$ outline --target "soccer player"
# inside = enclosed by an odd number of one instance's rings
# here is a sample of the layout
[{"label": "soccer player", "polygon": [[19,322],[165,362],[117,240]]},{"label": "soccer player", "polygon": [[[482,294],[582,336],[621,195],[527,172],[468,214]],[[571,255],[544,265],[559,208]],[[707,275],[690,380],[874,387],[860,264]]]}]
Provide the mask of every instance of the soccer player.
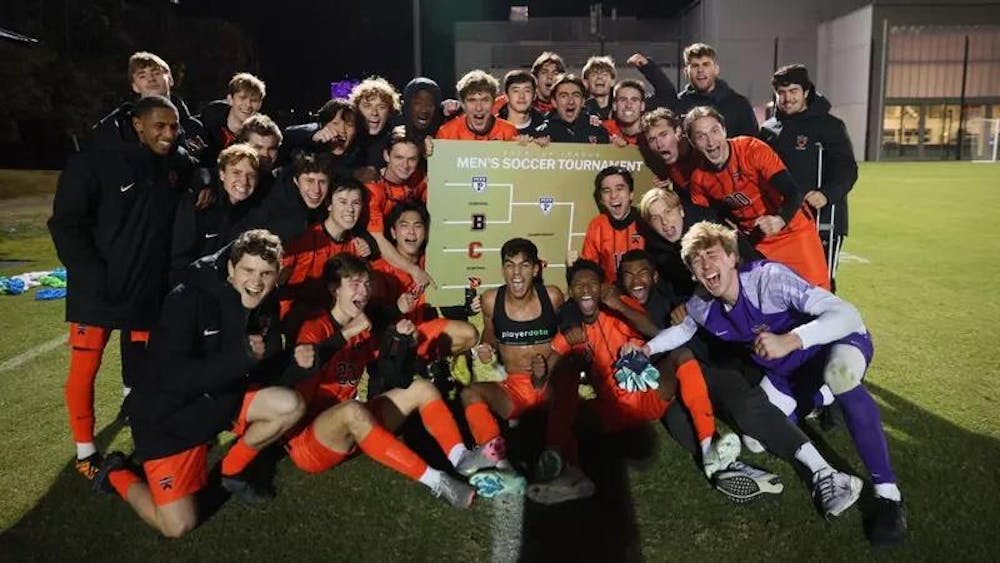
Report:
[{"label": "soccer player", "polygon": [[443,113],[440,107],[442,96],[441,89],[434,80],[424,77],[416,77],[409,82],[404,89],[403,96],[403,121],[411,135],[421,142],[427,137],[434,137],[443,120]]},{"label": "soccer player", "polygon": [[698,165],[701,157],[691,146],[684,132],[683,119],[671,110],[663,108],[657,108],[642,115],[639,123],[645,142],[638,145],[646,163],[661,181],[670,180],[673,189],[687,193],[692,172]]},{"label": "soccer player", "polygon": [[596,116],[603,122],[611,119],[612,105],[612,89],[615,84],[616,72],[614,60],[609,56],[591,56],[585,64],[582,70],[582,77],[587,89],[588,96],[584,109],[587,114]]},{"label": "soccer player", "polygon": [[259,190],[263,194],[269,193],[270,186],[275,176],[276,171],[275,167],[283,138],[282,132],[276,123],[268,116],[258,113],[246,120],[238,133],[234,143],[245,143],[257,152],[259,163],[259,182],[266,185],[264,190]]},{"label": "soccer player", "polygon": [[[582,250],[578,256],[599,264],[605,273],[605,279],[614,279],[622,256],[629,250],[644,248],[644,241],[638,226],[639,212],[632,204],[634,185],[634,179],[630,171],[620,166],[610,166],[600,171],[594,179],[594,199],[599,202],[600,212],[589,224],[585,233]],[[569,263],[576,261],[575,253],[571,251]]]},{"label": "soccer player", "polygon": [[359,146],[364,155],[363,165],[372,167],[377,171],[386,165],[383,153],[387,146],[389,135],[393,127],[402,123],[400,115],[401,107],[401,98],[399,93],[391,83],[379,76],[371,76],[356,85],[351,91],[349,99],[361,114],[361,125],[358,135]]},{"label": "soccer player", "polygon": [[537,87],[535,77],[529,72],[522,70],[514,70],[507,73],[504,78],[503,84],[506,101],[496,112],[497,116],[510,122],[518,129],[518,136],[529,135],[531,131],[541,125],[544,121],[544,116],[533,107]]},{"label": "soccer player", "polygon": [[283,162],[299,151],[328,154],[331,178],[348,178],[353,177],[366,181],[367,177],[357,172],[361,169],[364,156],[357,143],[357,132],[360,128],[361,115],[358,109],[347,99],[335,98],[326,102],[317,113],[317,121],[289,127],[284,132],[285,141]]},{"label": "soccer player", "polygon": [[517,128],[509,122],[493,115],[492,108],[498,93],[499,85],[498,81],[486,72],[476,69],[465,74],[456,85],[462,107],[463,114],[452,119],[440,127],[436,134],[436,138],[458,140],[512,140],[518,135]]},{"label": "soccer player", "polygon": [[65,265],[73,281],[67,296],[66,316],[69,326],[70,365],[64,393],[77,452],[76,469],[86,478],[93,479],[102,460],[94,442],[94,384],[111,330],[121,330],[122,377],[127,390],[139,381],[136,371],[144,352],[149,330],[156,321],[163,296],[167,293],[171,232],[174,210],[195,165],[182,148],[176,146],[180,124],[176,107],[164,96],[152,95],[139,99],[132,108],[129,126],[138,141],[133,145],[118,141],[107,146],[100,144],[72,158],[61,175],[48,225],[60,261]]},{"label": "soccer player", "polygon": [[775,150],[799,185],[808,189],[804,197],[806,203],[818,213],[817,219],[830,278],[831,291],[836,292],[836,273],[841,248],[848,229],[847,195],[857,180],[858,172],[850,140],[843,122],[829,113],[830,103],[825,97],[817,93],[804,65],[787,65],[774,73],[772,83],[777,101],[777,113],[761,128],[761,137]]},{"label": "soccer player", "polygon": [[312,366],[315,354],[312,346],[298,347],[294,352],[294,367],[288,353],[283,352],[273,299],[268,299],[276,284],[281,252],[279,239],[263,229],[244,232],[231,246],[199,263],[189,282],[176,287],[166,299],[160,318],[150,337],[150,360],[147,374],[126,401],[135,445],[134,457],[142,462],[144,477],[131,468],[123,452],[109,453],[94,484],[95,491],[115,493],[128,503],[144,521],[169,538],[182,537],[198,524],[197,492],[205,487],[208,477],[208,444],[223,430],[231,429],[239,437],[222,460],[222,486],[246,502],[260,503],[274,494],[245,479],[241,473],[259,450],[278,440],[304,413],[304,402],[296,392],[286,387],[305,374],[299,368]]},{"label": "soccer player", "polygon": [[239,131],[245,121],[260,111],[266,92],[266,84],[251,73],[242,72],[234,75],[227,85],[227,97],[223,100],[216,100],[206,105],[198,117],[204,128],[204,140],[206,144],[201,157],[202,166],[212,168],[216,165],[219,153],[234,142]]},{"label": "soccer player", "polygon": [[641,53],[635,53],[627,59],[626,64],[638,70],[653,89],[653,93],[648,95],[645,101],[647,108],[661,108],[668,109],[677,114],[679,105],[678,94],[675,84],[653,60]]},{"label": "soccer player", "polygon": [[705,159],[693,172],[690,181],[690,193],[694,203],[705,206],[716,205],[723,206],[741,231],[752,238],[755,248],[770,259],[786,264],[812,283],[823,288],[829,288],[829,280],[821,244],[814,225],[801,209],[802,195],[797,184],[775,152],[765,142],[753,137],[736,137],[728,140],[724,118],[716,109],[702,106],[691,110],[684,119],[686,135]]},{"label": "soccer player", "polygon": [[612,104],[613,111],[610,117],[601,124],[607,130],[611,138],[611,142],[618,145],[637,145],[641,129],[640,118],[645,111],[646,106],[645,102],[646,96],[645,88],[640,82],[633,80],[623,80],[613,87]]},{"label": "soccer player", "polygon": [[[320,372],[297,385],[310,407],[304,424],[285,437],[285,447],[295,466],[309,473],[318,473],[335,467],[359,449],[374,460],[430,488],[435,496],[442,497],[454,507],[467,508],[471,503],[475,493],[471,487],[430,466],[392,434],[414,413],[418,413],[425,427],[455,467],[469,455],[449,409],[433,384],[422,380],[369,398],[365,404],[357,401],[357,385],[367,364],[379,356],[387,356],[395,340],[412,338],[415,330],[413,323],[407,319],[397,320],[389,329],[384,326],[393,322],[387,311],[380,317],[370,304],[371,288],[371,270],[367,262],[350,255],[339,255],[330,259],[325,268],[324,279],[331,293],[333,306],[321,314],[315,315],[304,324],[298,338],[299,344],[313,344],[322,349]],[[403,354],[413,354],[408,348]],[[413,304],[410,296],[407,307]]]},{"label": "soccer player", "polygon": [[678,95],[679,104],[677,110],[679,114],[685,114],[695,107],[704,106],[715,107],[729,125],[729,132],[733,137],[742,135],[756,136],[759,128],[753,109],[747,98],[732,90],[726,82],[719,78],[720,70],[717,60],[717,54],[714,48],[704,43],[695,43],[685,48],[683,54],[685,66],[685,74],[689,83]]},{"label": "soccer player", "polygon": [[261,206],[265,228],[278,236],[286,244],[306,232],[310,226],[323,221],[327,216],[327,207],[329,200],[331,157],[324,153],[300,153],[290,167],[282,167],[282,173],[277,177],[273,188]]},{"label": "soccer player", "polygon": [[262,218],[257,208],[261,200],[256,191],[260,170],[260,162],[257,151],[248,144],[232,144],[220,153],[218,165],[218,180],[214,185],[215,195],[208,207],[197,209],[196,204],[197,194],[191,193],[185,194],[178,204],[174,222],[171,249],[171,287],[181,281],[188,266],[198,258],[214,253],[231,242],[243,232],[260,226]]},{"label": "soccer player", "polygon": [[536,138],[547,138],[553,142],[572,142],[598,144],[607,144],[610,140],[608,133],[604,128],[591,123],[589,117],[583,110],[585,98],[583,81],[571,73],[560,76],[552,89],[552,98],[555,104],[555,110],[548,114],[544,123],[533,131],[532,136]]},{"label": "soccer player", "polygon": [[[766,261],[740,264],[734,231],[712,223],[698,223],[683,237],[682,257],[704,290],[687,301],[687,317],[645,344],[644,353],[651,354],[671,350],[687,342],[700,326],[721,339],[750,347],[753,359],[766,372],[761,385],[773,404],[791,417],[813,408],[817,389],[824,383],[830,387],[842,409],[846,423],[861,458],[874,482],[875,512],[867,524],[868,537],[875,544],[898,543],[905,539],[905,513],[891,463],[877,405],[862,382],[873,355],[872,339],[855,307],[821,288],[814,286],[782,264]],[[844,505],[836,499],[854,499],[861,493],[861,480],[824,469],[814,473],[815,492],[828,515],[840,514],[834,507]]]},{"label": "soccer player", "polygon": [[544,115],[556,108],[553,101],[554,93],[554,88],[560,77],[566,73],[566,66],[561,56],[553,52],[545,51],[538,56],[531,66],[531,74],[535,76],[537,87],[536,94],[533,106],[535,110]]}]

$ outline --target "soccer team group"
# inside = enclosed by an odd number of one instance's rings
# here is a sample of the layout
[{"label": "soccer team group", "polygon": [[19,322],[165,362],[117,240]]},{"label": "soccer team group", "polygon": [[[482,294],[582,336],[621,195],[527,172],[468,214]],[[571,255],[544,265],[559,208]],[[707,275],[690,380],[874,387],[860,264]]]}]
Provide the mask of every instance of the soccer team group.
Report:
[{"label": "soccer team group", "polygon": [[[86,150],[72,157],[61,175],[48,228],[69,276],[70,367],[65,392],[79,471],[100,492],[118,494],[145,521],[167,537],[180,537],[198,525],[197,493],[209,485],[208,450],[223,430],[238,436],[221,460],[221,486],[244,502],[265,502],[275,493],[246,469],[265,447],[282,447],[296,467],[310,473],[326,472],[359,452],[421,484],[456,507],[468,507],[478,497],[525,493],[534,503],[553,504],[591,496],[596,486],[580,468],[575,423],[582,408],[591,409],[605,433],[626,432],[659,419],[718,491],[739,503],[783,491],[780,477],[738,460],[742,448],[770,452],[811,475],[812,496],[821,515],[834,518],[858,502],[863,479],[832,467],[797,425],[804,416],[838,409],[873,483],[874,500],[865,524],[873,544],[899,544],[906,536],[905,514],[877,407],[862,381],[873,354],[872,340],[857,310],[831,292],[847,220],[846,196],[858,175],[847,132],[799,64],[774,73],[775,115],[760,128],[749,103],[720,80],[716,51],[698,42],[683,51],[688,86],[680,92],[653,61],[638,53],[627,61],[649,81],[619,80],[611,58],[591,56],[577,78],[556,53],[544,52],[527,71],[511,71],[501,81],[478,69],[457,82],[458,100],[444,100],[434,80],[414,77],[401,92],[378,76],[361,81],[346,99],[330,99],[313,122],[281,129],[261,111],[266,84],[247,72],[233,76],[225,99],[210,103],[195,117],[175,95],[169,64],[150,52],[136,52],[127,63],[133,97],[98,122]],[[574,142],[637,145],[659,181],[638,199],[630,171],[612,166],[597,173],[592,191],[598,206],[580,252],[547,260],[566,260],[566,286],[545,283],[536,244],[518,237],[501,246],[503,284],[458,304],[434,307],[423,294],[434,281],[423,265],[429,230],[426,163],[435,138],[526,143]],[[94,383],[111,330],[119,330],[126,399],[121,411],[133,430],[134,453],[99,453],[94,440]],[[512,422],[534,408],[545,414],[545,445],[528,482],[510,463],[499,418]],[[473,382],[456,392],[473,443],[465,441],[449,404],[450,365],[462,357],[493,366],[503,380]],[[395,434],[415,414],[452,465],[447,471],[431,467]],[[717,433],[716,414],[742,435]],[[580,399],[581,375],[595,392],[591,400]],[[368,371],[367,399],[359,401],[358,384]],[[468,319],[482,314],[482,333]]]}]

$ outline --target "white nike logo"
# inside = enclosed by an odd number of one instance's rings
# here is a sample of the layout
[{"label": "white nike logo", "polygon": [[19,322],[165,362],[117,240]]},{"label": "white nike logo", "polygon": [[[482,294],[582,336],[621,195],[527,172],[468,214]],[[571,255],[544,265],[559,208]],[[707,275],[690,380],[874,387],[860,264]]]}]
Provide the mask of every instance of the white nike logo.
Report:
[{"label": "white nike logo", "polygon": [[219,236],[219,233],[206,233],[204,236],[205,239],[210,239]]},{"label": "white nike logo", "polygon": [[135,184],[134,182],[127,185],[122,185],[119,190],[123,193],[127,191],[132,188]]},{"label": "white nike logo", "polygon": [[203,335],[206,336],[210,336],[218,334],[221,330],[215,330],[207,329],[203,331]]},{"label": "white nike logo", "polygon": [[715,335],[720,337],[725,335],[728,334],[728,330],[723,330],[725,331],[717,332],[716,331]]}]

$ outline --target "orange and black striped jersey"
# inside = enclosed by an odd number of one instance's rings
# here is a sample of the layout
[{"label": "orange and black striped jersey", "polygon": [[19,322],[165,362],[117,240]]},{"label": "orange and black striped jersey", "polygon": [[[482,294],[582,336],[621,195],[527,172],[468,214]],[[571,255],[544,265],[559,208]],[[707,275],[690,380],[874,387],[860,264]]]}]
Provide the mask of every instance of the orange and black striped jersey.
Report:
[{"label": "orange and black striped jersey", "polygon": [[605,281],[611,282],[616,279],[618,265],[623,255],[628,251],[634,249],[641,249],[645,248],[645,242],[638,229],[636,218],[639,214],[638,210],[633,208],[628,217],[617,225],[610,218],[606,213],[601,213],[592,220],[587,228],[580,257],[599,263],[605,274]]},{"label": "orange and black striped jersey", "polygon": [[[299,382],[296,387],[308,405],[318,401],[325,403],[346,401],[356,397],[358,384],[368,364],[376,358],[378,341],[369,329],[345,341],[341,338],[341,346],[321,367],[317,373]],[[340,328],[328,311],[321,311],[302,323],[297,339],[296,344],[320,344],[328,341],[340,333]]]},{"label": "orange and black striped jersey", "polygon": [[396,204],[406,201],[413,201],[427,204],[427,179],[425,171],[417,170],[404,183],[398,184],[387,180],[384,176],[377,181],[366,184],[369,194],[367,231],[374,233],[384,233],[384,218],[389,215]]},{"label": "orange and black striped jersey", "polygon": [[[411,292],[417,298],[414,310],[404,316],[417,325],[437,317],[434,307],[426,303],[426,295],[421,288],[417,287],[410,274],[392,265],[384,259],[379,259],[372,264],[373,273],[372,282],[372,293],[377,302],[387,307],[395,306],[400,295],[406,292]],[[424,258],[420,258],[419,266],[424,269]]]},{"label": "orange and black striped jersey", "polygon": [[468,126],[464,115],[459,115],[441,126],[436,133],[435,138],[449,140],[483,140],[490,141],[494,140],[509,141],[515,139],[518,134],[517,128],[510,122],[498,117],[493,117],[493,123],[489,130],[484,133],[480,133],[472,130]]},{"label": "orange and black striped jersey", "polygon": [[611,137],[617,136],[623,138],[630,145],[638,145],[638,133],[633,135],[625,134],[621,129],[616,120],[612,118],[602,121],[602,125]]}]

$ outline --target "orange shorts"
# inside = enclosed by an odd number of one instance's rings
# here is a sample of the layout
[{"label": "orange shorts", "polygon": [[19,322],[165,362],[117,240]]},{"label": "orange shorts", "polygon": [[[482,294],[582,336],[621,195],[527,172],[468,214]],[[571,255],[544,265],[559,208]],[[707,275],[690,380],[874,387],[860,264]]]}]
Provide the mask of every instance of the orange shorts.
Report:
[{"label": "orange shorts", "polygon": [[647,391],[619,394],[614,397],[604,397],[600,393],[594,403],[594,407],[602,422],[602,426],[606,432],[614,432],[642,425],[648,422],[660,419],[665,413],[671,402],[663,400],[656,391]]},{"label": "orange shorts", "polygon": [[240,411],[236,419],[233,424],[231,431],[238,436],[242,436],[246,431],[248,425],[247,416],[248,411],[259,389],[260,388],[250,388],[244,395]]},{"label": "orange shorts", "polygon": [[509,373],[506,379],[500,383],[513,405],[510,415],[510,419],[516,419],[526,411],[534,408],[546,402],[548,398],[547,389],[547,384],[541,388],[535,388],[530,375],[522,373]]},{"label": "orange shorts", "polygon": [[793,218],[788,228],[777,234],[765,238],[756,244],[755,248],[770,260],[776,261],[786,265],[812,284],[829,290],[830,286],[827,265],[822,245],[814,224],[800,211]]},{"label": "orange shorts", "polygon": [[434,351],[432,346],[436,345],[438,339],[444,331],[449,321],[447,318],[435,318],[417,325],[417,347],[416,351],[417,357],[426,360],[431,358],[431,355]]},{"label": "orange shorts", "polygon": [[296,432],[284,442],[284,448],[295,465],[304,472],[312,474],[319,473],[331,469],[345,460],[353,454],[357,447],[353,447],[347,452],[337,452],[325,446],[316,438],[312,422]]},{"label": "orange shorts", "polygon": [[170,456],[146,461],[143,466],[154,504],[161,506],[175,501],[195,493],[206,485],[208,473],[207,460],[208,445],[200,445]]}]

